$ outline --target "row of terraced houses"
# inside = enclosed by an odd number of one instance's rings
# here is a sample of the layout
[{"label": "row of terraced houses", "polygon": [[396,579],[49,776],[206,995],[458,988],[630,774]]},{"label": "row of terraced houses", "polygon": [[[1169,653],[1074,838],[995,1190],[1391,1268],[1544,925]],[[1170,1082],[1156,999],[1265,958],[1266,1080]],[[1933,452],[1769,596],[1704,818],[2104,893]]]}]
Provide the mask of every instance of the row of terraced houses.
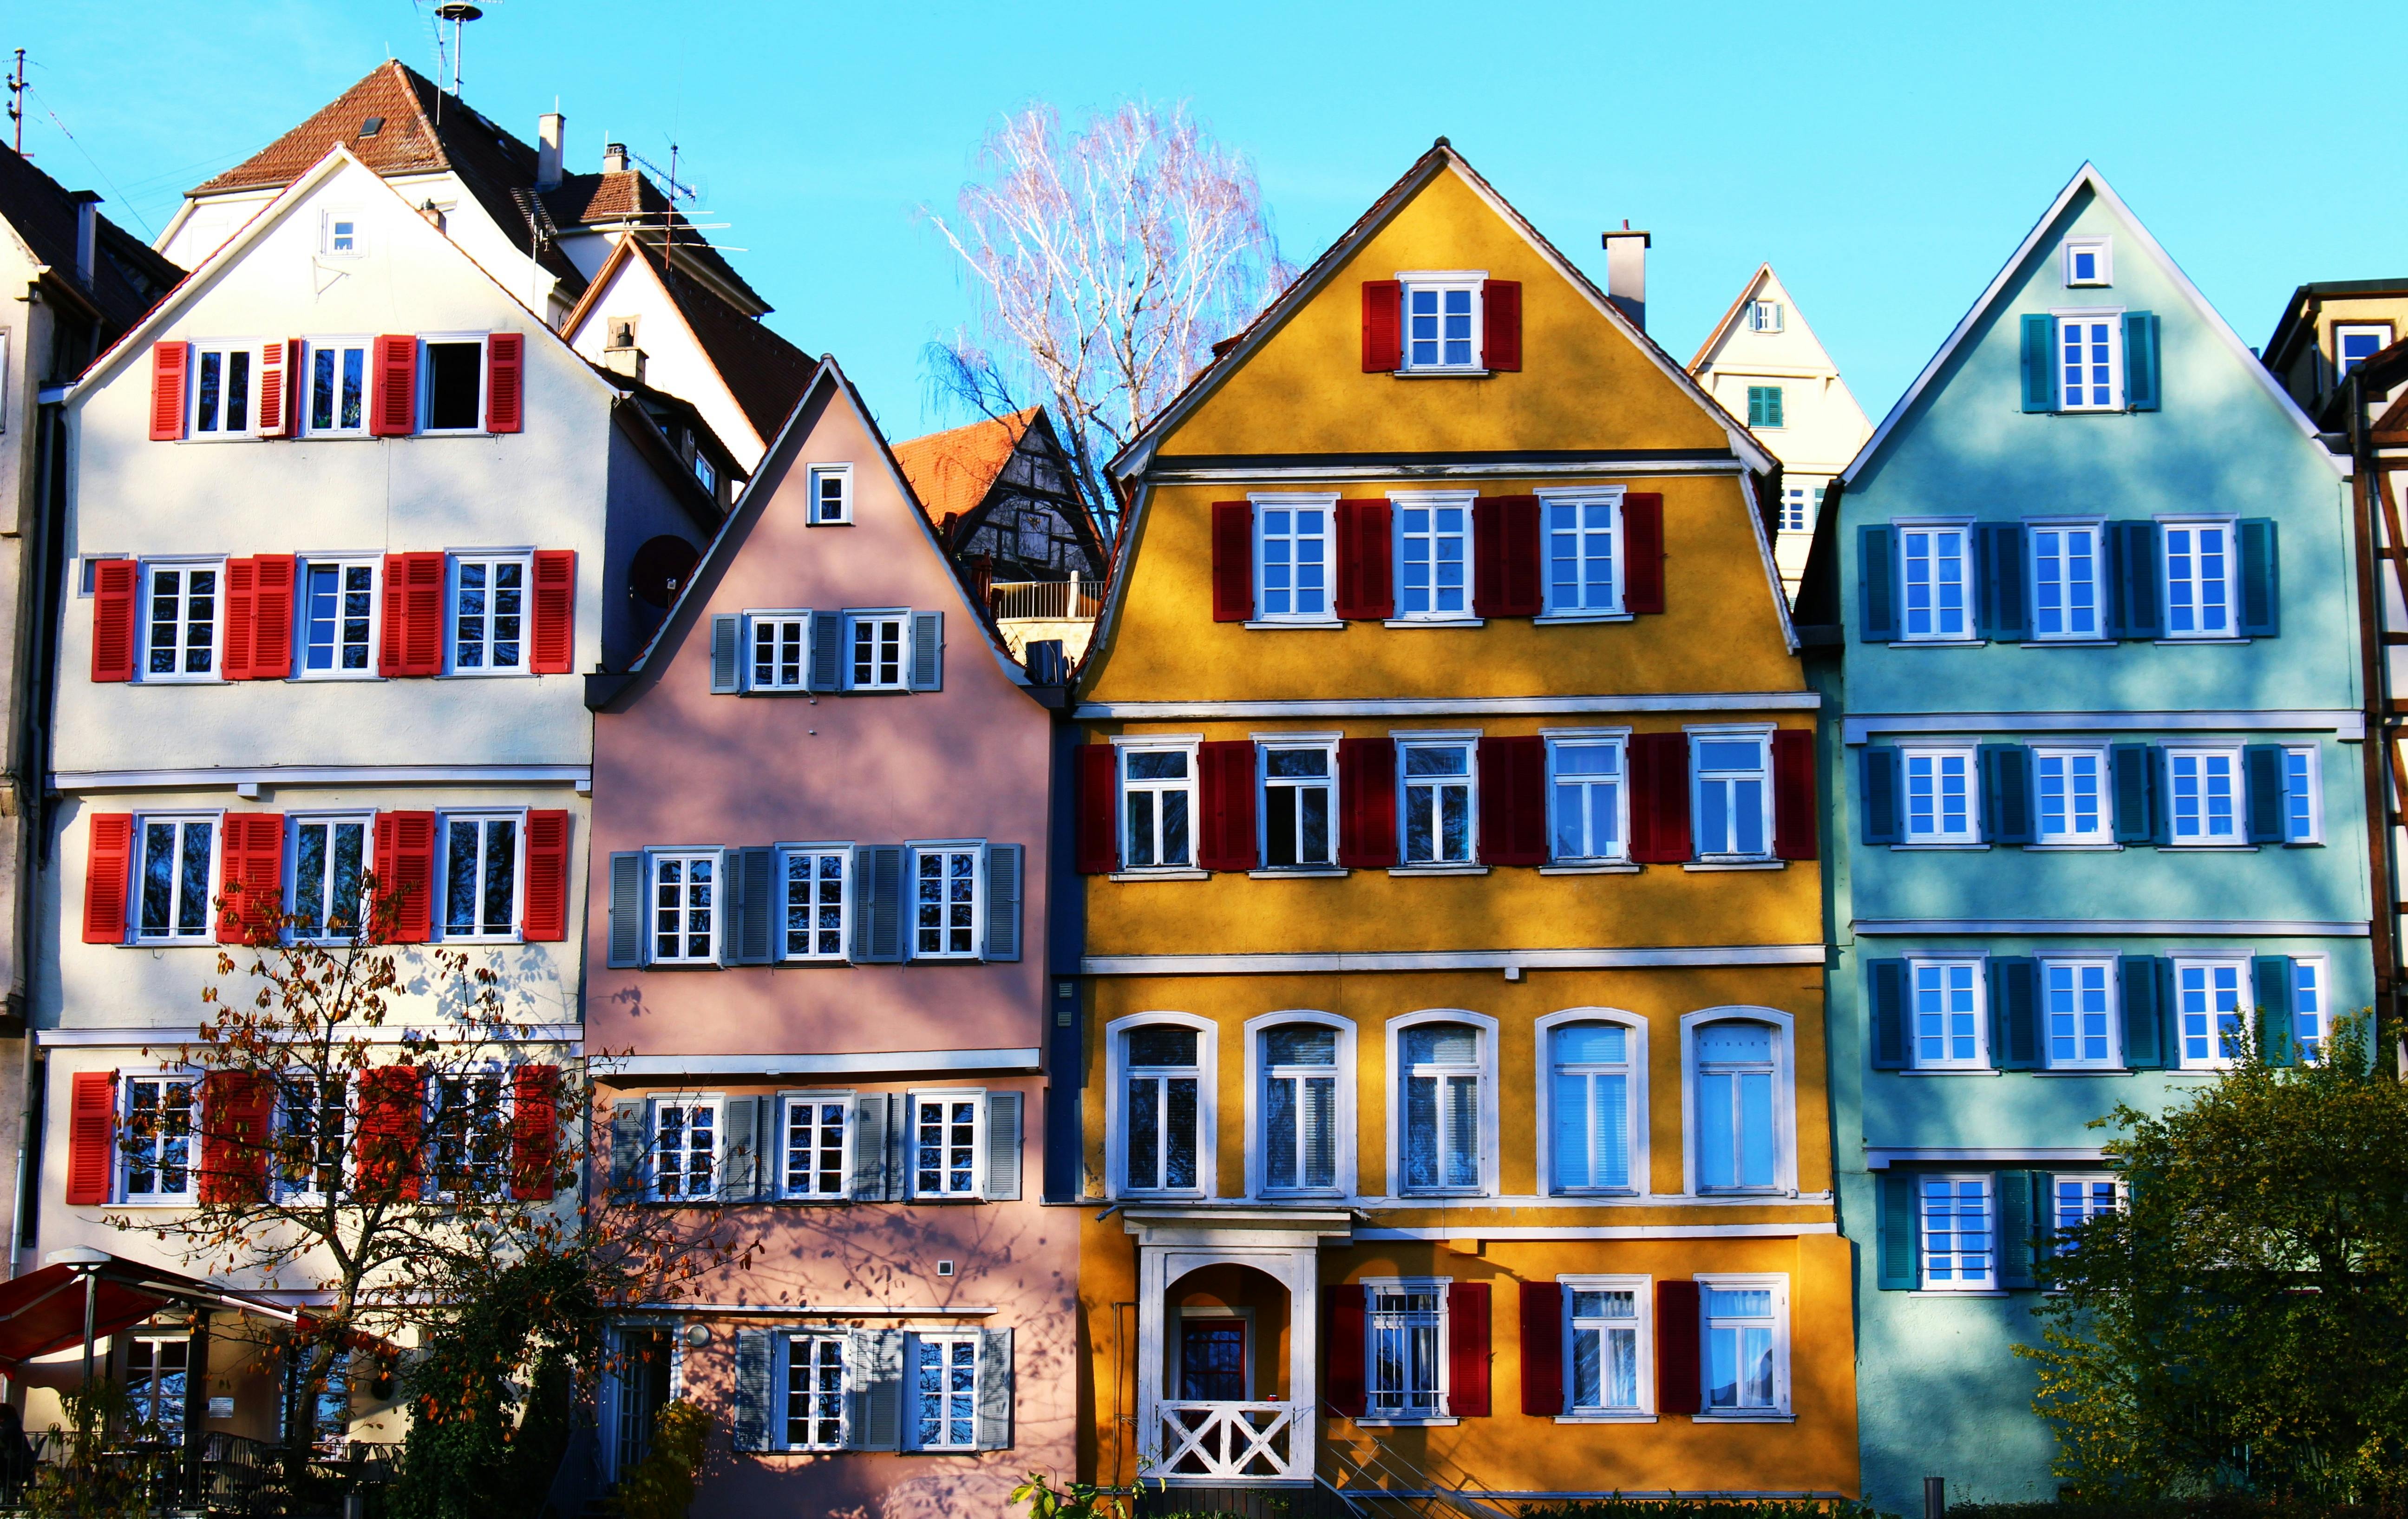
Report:
[{"label": "row of terraced houses", "polygon": [[[8,1099],[22,1115],[8,1275],[80,1248],[179,1268],[171,1247],[103,1221],[189,1207],[211,1096],[174,1057],[217,955],[223,885],[274,881],[299,926],[338,924],[362,872],[416,884],[396,937],[478,955],[529,1014],[519,1065],[592,1062],[607,1102],[592,1162],[673,1218],[761,1239],[760,1259],[632,1314],[561,1494],[600,1489],[639,1459],[673,1397],[714,1414],[710,1512],[987,1512],[1030,1469],[1242,1512],[1377,1512],[1373,1491],[1471,1504],[1618,1492],[1847,1495],[1906,1510],[1936,1474],[1960,1498],[2047,1494],[2052,1443],[2019,1361],[2052,1239],[2118,1198],[2093,1117],[2183,1101],[2250,1035],[2296,1060],[2398,982],[2398,469],[2408,466],[2408,280],[2303,285],[2261,360],[2091,167],[2063,187],[1876,429],[1767,265],[1684,365],[1647,331],[1644,231],[1604,234],[1598,283],[1441,139],[1205,367],[1110,466],[1125,511],[1102,532],[1041,410],[892,445],[840,365],[773,335],[761,298],[616,146],[579,173],[554,114],[530,144],[394,63],[189,198],[153,251],[10,154],[0,185],[26,294],[3,367],[9,661]],[[146,1412],[187,1432],[391,1441],[407,1417],[391,1380],[351,1375],[302,1410],[266,1347],[212,1337],[210,1310],[165,1312],[110,1335],[105,1366]],[[37,1428],[75,1373],[66,1353],[0,1367]]]}]

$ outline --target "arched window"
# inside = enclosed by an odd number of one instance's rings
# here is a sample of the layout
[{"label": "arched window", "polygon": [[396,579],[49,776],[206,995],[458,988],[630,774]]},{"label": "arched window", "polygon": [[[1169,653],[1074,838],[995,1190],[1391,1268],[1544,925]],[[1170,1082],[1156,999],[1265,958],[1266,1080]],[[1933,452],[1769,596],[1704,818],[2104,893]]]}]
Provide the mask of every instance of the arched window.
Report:
[{"label": "arched window", "polygon": [[1482,1183],[1481,1122],[1482,1030],[1467,1024],[1431,1023],[1410,1026],[1401,1031],[1401,1096],[1404,1117],[1404,1185],[1408,1192],[1475,1192]]},{"label": "arched window", "polygon": [[1291,1024],[1261,1030],[1262,1183],[1266,1192],[1334,1192],[1339,1190],[1339,1030],[1315,1024]]},{"label": "arched window", "polygon": [[1199,1031],[1170,1025],[1147,1025],[1125,1032],[1123,1126],[1125,1185],[1132,1191],[1197,1191],[1200,1189],[1200,1096]]},{"label": "arched window", "polygon": [[1700,1025],[1694,1031],[1696,1182],[1699,1192],[1773,1190],[1779,1186],[1782,1170],[1779,1126],[1778,1031],[1769,1024],[1731,1018]]},{"label": "arched window", "polygon": [[1549,1099],[1551,1183],[1556,1193],[1624,1190],[1632,1186],[1632,1076],[1630,1030],[1616,1023],[1584,1022],[1559,1025],[1547,1033],[1552,1071]]}]

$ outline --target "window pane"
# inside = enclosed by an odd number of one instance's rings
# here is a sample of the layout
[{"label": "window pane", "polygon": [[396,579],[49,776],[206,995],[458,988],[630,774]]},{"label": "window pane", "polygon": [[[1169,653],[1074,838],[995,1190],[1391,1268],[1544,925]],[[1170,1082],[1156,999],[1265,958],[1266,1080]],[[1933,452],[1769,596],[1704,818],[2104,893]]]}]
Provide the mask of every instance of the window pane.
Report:
[{"label": "window pane", "polygon": [[1133,1066],[1193,1067],[1197,1063],[1199,1035],[1196,1030],[1172,1026],[1150,1025],[1130,1031],[1128,1035],[1128,1063]]},{"label": "window pane", "polygon": [[1271,1029],[1265,1034],[1265,1057],[1268,1063],[1276,1066],[1313,1065],[1331,1066],[1336,1063],[1337,1030],[1327,1027],[1308,1025]]},{"label": "window pane", "polygon": [[1478,1060],[1478,1030],[1466,1025],[1422,1025],[1404,1030],[1402,1040],[1407,1063],[1413,1065],[1451,1064],[1470,1065]]}]

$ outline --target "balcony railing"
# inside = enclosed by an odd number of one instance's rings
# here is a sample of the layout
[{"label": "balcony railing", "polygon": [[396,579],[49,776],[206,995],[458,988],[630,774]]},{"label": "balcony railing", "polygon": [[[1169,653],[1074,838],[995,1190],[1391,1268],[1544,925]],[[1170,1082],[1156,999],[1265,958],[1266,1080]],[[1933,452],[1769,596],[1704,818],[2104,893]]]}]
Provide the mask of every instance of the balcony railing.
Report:
[{"label": "balcony railing", "polygon": [[[370,1514],[380,1512],[380,1491],[397,1476],[399,1446],[352,1444],[344,1457],[314,1452],[308,1464],[309,1495],[288,1493],[284,1446],[213,1430],[203,1434],[197,1461],[179,1440],[112,1439],[104,1442],[88,1469],[92,1485],[108,1494],[119,1512],[157,1514],[274,1512],[291,1514],[343,1512],[343,1493],[366,1492]],[[75,1436],[53,1429],[26,1435],[30,1467],[0,1455],[0,1513],[27,1512],[42,1468],[73,1468]]]},{"label": "balcony railing", "polygon": [[1158,1453],[1154,1472],[1174,1482],[1298,1481],[1312,1478],[1310,1406],[1284,1402],[1167,1401],[1156,1403]]},{"label": "balcony railing", "polygon": [[1058,581],[996,581],[988,586],[989,606],[997,621],[1092,621],[1099,615],[1102,587],[1100,580],[1074,579]]}]

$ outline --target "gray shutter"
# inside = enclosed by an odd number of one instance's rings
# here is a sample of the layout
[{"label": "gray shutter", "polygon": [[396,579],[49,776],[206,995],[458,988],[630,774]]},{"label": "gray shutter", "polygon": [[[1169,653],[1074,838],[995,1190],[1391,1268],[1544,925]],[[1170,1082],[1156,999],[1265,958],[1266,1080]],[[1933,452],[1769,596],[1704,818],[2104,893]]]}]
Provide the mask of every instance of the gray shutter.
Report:
[{"label": "gray shutter", "polygon": [[621,852],[610,854],[610,883],[608,965],[612,967],[637,967],[644,964],[644,855],[639,852]]},{"label": "gray shutter", "polygon": [[983,959],[994,962],[1016,962],[1022,958],[1023,892],[1025,846],[1014,844],[990,845],[986,851],[985,934]]},{"label": "gray shutter", "polygon": [[757,1190],[760,1168],[759,1098],[744,1096],[727,1098],[723,1105],[721,1174],[718,1199],[726,1202],[752,1201]]},{"label": "gray shutter", "polygon": [[710,650],[711,666],[710,691],[714,694],[731,694],[741,692],[741,618],[731,614],[715,614],[711,621]]},{"label": "gray shutter", "polygon": [[991,1091],[986,1095],[987,1160],[984,1197],[986,1200],[1018,1200],[1022,1195],[1023,1113],[1024,1095],[1015,1091]]},{"label": "gray shutter", "polygon": [[1885,1170],[1879,1179],[1880,1221],[1879,1233],[1878,1287],[1885,1290],[1911,1290],[1919,1285],[1918,1230],[1915,1173]]},{"label": "gray shutter", "polygon": [[2033,1237],[2034,1227],[2032,1173],[2023,1170],[2005,1170],[1995,1173],[1993,1181],[1998,1213],[2000,1285],[2011,1288],[2035,1286]]},{"label": "gray shutter", "polygon": [[852,958],[858,963],[898,963],[906,958],[903,913],[905,851],[901,846],[862,846],[855,850],[854,951]]},{"label": "gray shutter", "polygon": [[842,689],[841,670],[844,619],[840,612],[833,610],[813,610],[810,616],[810,657],[809,688],[815,692],[834,692]]},{"label": "gray shutter", "polygon": [[772,1347],[768,1331],[756,1329],[739,1329],[736,1334],[736,1380],[731,1443],[737,1451],[757,1452],[769,1450],[770,1408],[772,1389]]},{"label": "gray shutter", "polygon": [[943,615],[940,611],[920,611],[911,614],[912,650],[910,686],[913,691],[939,691],[942,688]]},{"label": "gray shutter", "polygon": [[2023,956],[1993,956],[1987,963],[1992,1067],[2001,1069],[2034,1069],[2043,1065],[2036,960]]},{"label": "gray shutter", "polygon": [[905,1331],[888,1329],[861,1332],[864,1377],[857,1449],[893,1451],[900,1449],[903,1420]]},{"label": "gray shutter", "polygon": [[610,1191],[623,1199],[640,1197],[644,1193],[645,1129],[645,1104],[639,1100],[616,1101],[612,1108],[610,1148]]},{"label": "gray shutter", "polygon": [[895,1196],[888,1160],[891,1097],[886,1093],[859,1096],[854,1101],[853,1144],[853,1197],[859,1201],[886,1201]]},{"label": "gray shutter", "polygon": [[1895,747],[1869,745],[1861,752],[1863,815],[1863,840],[1869,844],[1899,843],[1902,838],[1900,754]]},{"label": "gray shutter", "polygon": [[735,863],[729,873],[738,885],[734,965],[757,965],[772,963],[779,959],[776,929],[780,904],[777,850],[769,847],[748,847],[732,853]]},{"label": "gray shutter", "polygon": [[1905,960],[1899,958],[1868,960],[1868,990],[1871,1033],[1871,1064],[1874,1068],[1903,1068],[1909,1064],[1906,1023],[1907,980]]},{"label": "gray shutter", "polygon": [[978,1374],[979,1383],[976,1435],[977,1448],[983,1450],[1009,1449],[1012,1443],[1013,1385],[1013,1331],[1008,1328],[981,1329]]}]

